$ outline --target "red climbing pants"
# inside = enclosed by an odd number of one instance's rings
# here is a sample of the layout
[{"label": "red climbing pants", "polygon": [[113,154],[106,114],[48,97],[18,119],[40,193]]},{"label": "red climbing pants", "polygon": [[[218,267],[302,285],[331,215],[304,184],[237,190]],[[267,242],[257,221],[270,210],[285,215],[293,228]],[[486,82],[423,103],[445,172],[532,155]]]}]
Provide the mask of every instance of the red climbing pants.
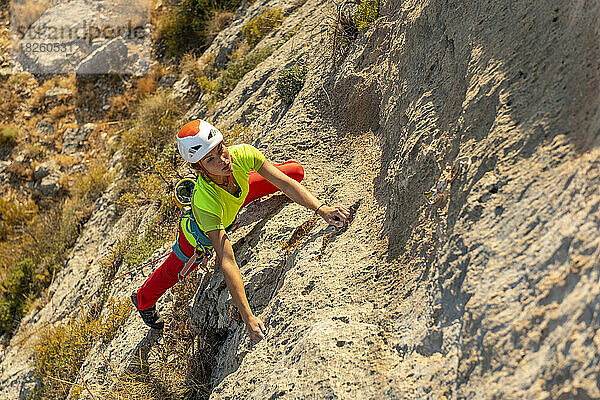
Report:
[{"label": "red climbing pants", "polygon": [[[147,279],[137,292],[137,300],[139,309],[144,310],[153,306],[166,290],[173,286],[178,280],[178,274],[186,263],[180,260],[172,251],[165,260]],[[252,170],[249,174],[249,192],[242,207],[255,200],[267,195],[277,192],[279,189],[266,180],[259,174]],[[288,162],[273,165],[285,174],[295,180],[301,182],[304,176],[304,169],[297,161],[286,161]],[[178,243],[182,251],[186,256],[191,257],[195,249],[186,239],[181,229],[181,225],[179,223],[179,228]],[[190,272],[197,267],[197,263],[190,268]]]}]

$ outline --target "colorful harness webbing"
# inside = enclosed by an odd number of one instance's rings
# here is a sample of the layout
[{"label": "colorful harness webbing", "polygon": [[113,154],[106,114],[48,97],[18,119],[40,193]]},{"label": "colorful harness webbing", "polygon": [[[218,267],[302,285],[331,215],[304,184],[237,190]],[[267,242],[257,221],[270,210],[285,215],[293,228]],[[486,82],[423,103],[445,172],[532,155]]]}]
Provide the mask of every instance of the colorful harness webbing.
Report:
[{"label": "colorful harness webbing", "polygon": [[[205,232],[201,230],[195,220],[191,209],[185,211],[182,215],[180,224],[186,240],[197,249],[201,248],[207,257],[212,253],[212,244]],[[179,233],[177,239],[172,247],[172,250],[179,260],[187,263],[190,258],[184,254],[179,245]],[[232,224],[225,228],[225,231],[229,233],[238,225],[237,215],[236,218]]]}]

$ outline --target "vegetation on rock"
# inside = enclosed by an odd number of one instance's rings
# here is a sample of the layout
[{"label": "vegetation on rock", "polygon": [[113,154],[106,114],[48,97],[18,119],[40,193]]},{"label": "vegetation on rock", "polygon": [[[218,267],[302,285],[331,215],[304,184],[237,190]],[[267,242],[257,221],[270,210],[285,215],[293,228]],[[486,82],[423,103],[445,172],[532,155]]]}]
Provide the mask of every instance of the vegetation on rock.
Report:
[{"label": "vegetation on rock", "polygon": [[242,28],[242,32],[244,35],[249,46],[253,47],[266,35],[281,25],[284,19],[282,8],[268,8],[261,14],[254,17]]},{"label": "vegetation on rock", "polygon": [[302,65],[294,65],[294,66],[287,68],[280,72],[276,87],[279,95],[286,104],[291,104],[299,91],[302,89],[306,75],[308,70],[306,66]]}]

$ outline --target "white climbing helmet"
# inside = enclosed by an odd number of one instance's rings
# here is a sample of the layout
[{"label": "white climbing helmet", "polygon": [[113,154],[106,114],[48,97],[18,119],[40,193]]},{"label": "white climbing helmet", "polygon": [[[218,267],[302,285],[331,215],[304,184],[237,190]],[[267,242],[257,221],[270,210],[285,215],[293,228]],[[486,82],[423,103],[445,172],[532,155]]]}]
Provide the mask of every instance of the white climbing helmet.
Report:
[{"label": "white climbing helmet", "polygon": [[185,124],[179,131],[177,135],[177,144],[180,155],[187,161],[191,163],[196,163],[215,147],[223,140],[223,136],[221,132],[211,124],[204,120],[196,119]]}]

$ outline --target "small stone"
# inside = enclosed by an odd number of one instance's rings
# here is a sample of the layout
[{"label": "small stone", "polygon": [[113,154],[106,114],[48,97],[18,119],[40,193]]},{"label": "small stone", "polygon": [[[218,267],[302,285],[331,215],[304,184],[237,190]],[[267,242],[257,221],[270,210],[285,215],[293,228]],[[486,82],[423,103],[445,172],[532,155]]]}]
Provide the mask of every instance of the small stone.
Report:
[{"label": "small stone", "polygon": [[60,87],[54,87],[45,92],[45,97],[48,99],[55,99],[63,96],[67,97],[72,95],[72,91],[68,89]]},{"label": "small stone", "polygon": [[57,172],[53,172],[55,173],[50,174],[42,179],[39,185],[39,189],[42,195],[47,196],[52,196],[56,195],[59,189],[59,184],[60,174]]},{"label": "small stone", "polygon": [[34,178],[37,182],[41,180],[52,173],[59,171],[59,167],[57,163],[53,160],[49,160],[42,163],[35,168],[34,173]]},{"label": "small stone", "polygon": [[159,80],[159,84],[160,88],[165,89],[172,86],[177,80],[177,76],[174,74],[170,73],[165,75]]},{"label": "small stone", "polygon": [[65,154],[72,155],[80,150],[90,133],[94,131],[97,127],[97,125],[92,123],[88,123],[76,129],[72,128],[66,129],[63,135],[63,144],[62,153]]}]

